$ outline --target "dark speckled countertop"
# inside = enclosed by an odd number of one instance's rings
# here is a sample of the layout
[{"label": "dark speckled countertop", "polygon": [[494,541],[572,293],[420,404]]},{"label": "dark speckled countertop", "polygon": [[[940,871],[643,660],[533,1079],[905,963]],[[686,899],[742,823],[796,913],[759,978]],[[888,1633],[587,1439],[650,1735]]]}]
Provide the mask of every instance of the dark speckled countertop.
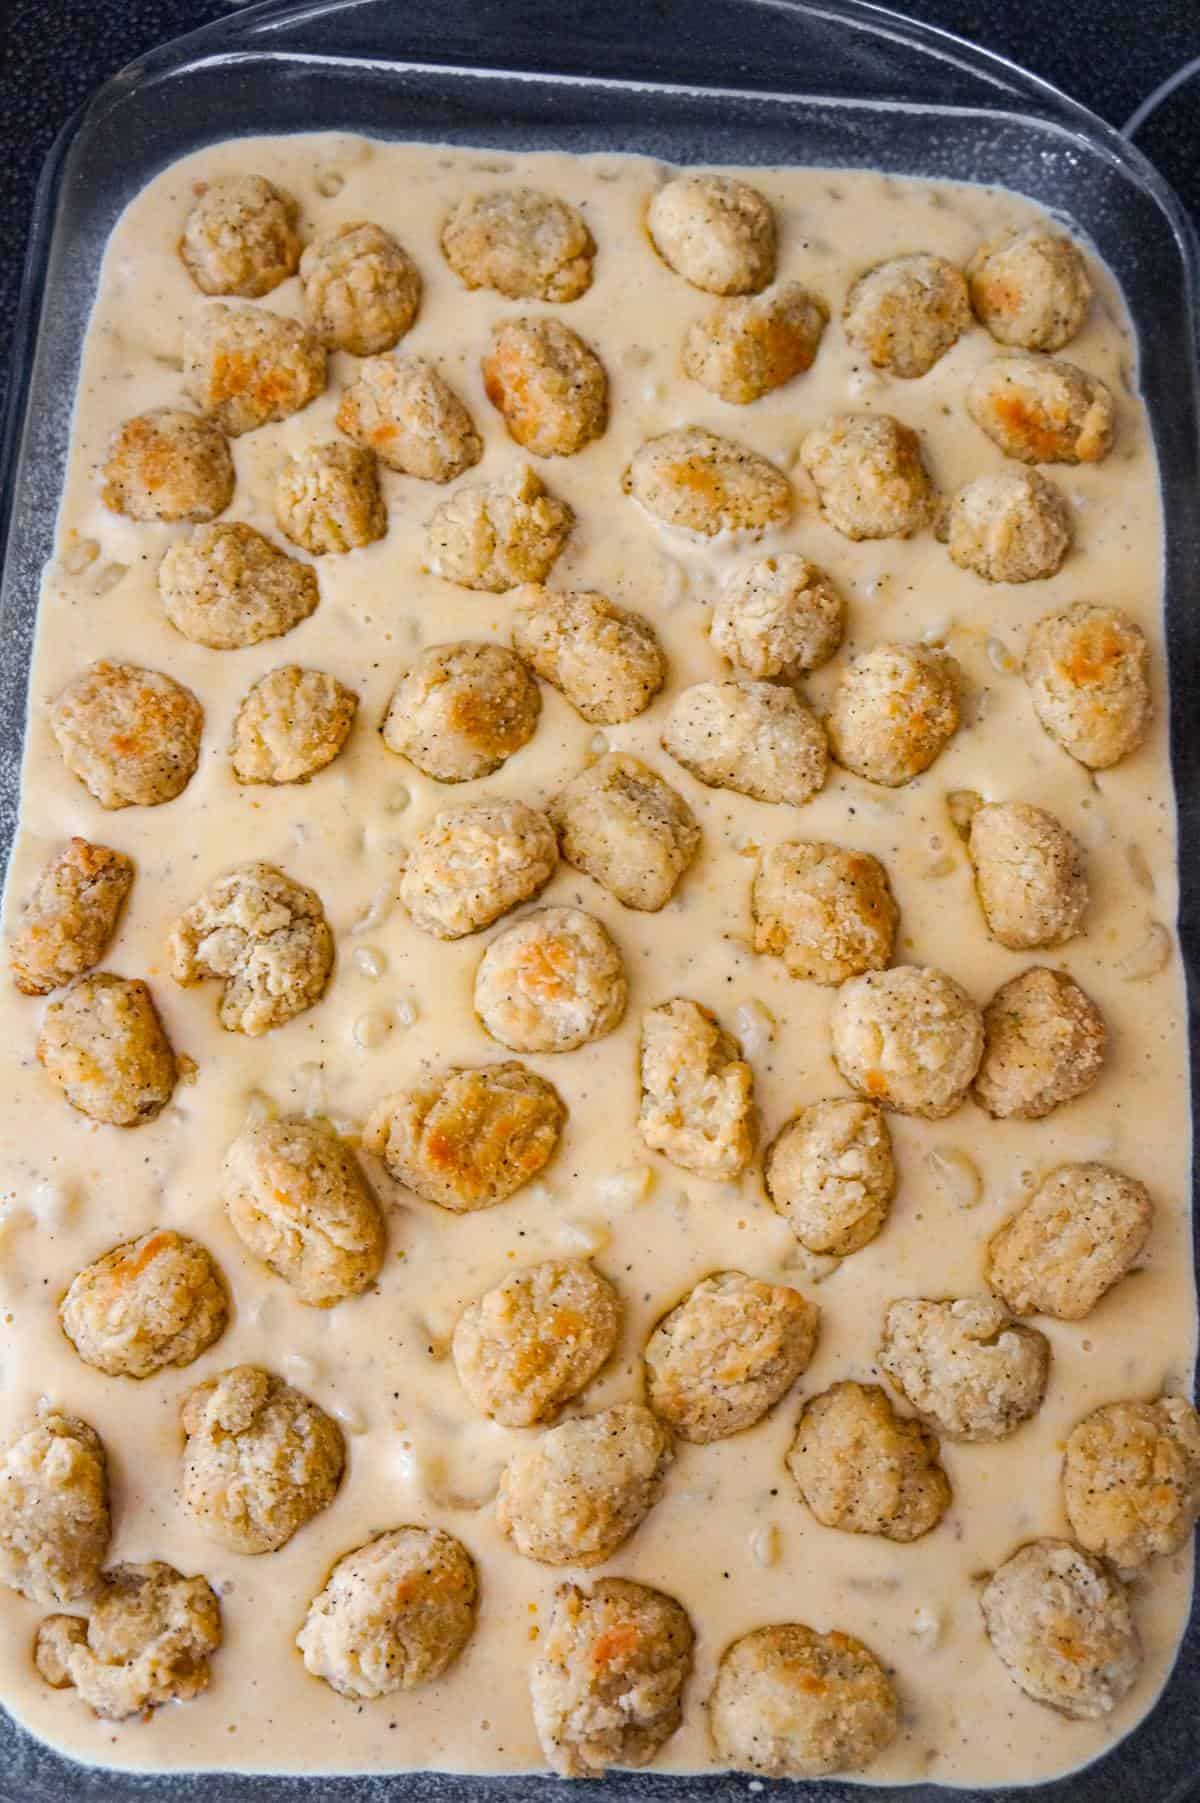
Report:
[{"label": "dark speckled countertop", "polygon": [[[0,411],[7,382],[9,341],[37,175],[54,137],[73,110],[114,72],[156,44],[229,13],[231,0],[0,0],[0,144],[5,174],[0,193]],[[1160,83],[1200,53],[1200,4],[1192,0],[1002,0],[911,0],[908,11],[1019,61],[1120,127]],[[1138,134],[1138,141],[1200,218],[1200,70],[1163,103]],[[421,4],[423,0],[396,0],[396,4]]]}]

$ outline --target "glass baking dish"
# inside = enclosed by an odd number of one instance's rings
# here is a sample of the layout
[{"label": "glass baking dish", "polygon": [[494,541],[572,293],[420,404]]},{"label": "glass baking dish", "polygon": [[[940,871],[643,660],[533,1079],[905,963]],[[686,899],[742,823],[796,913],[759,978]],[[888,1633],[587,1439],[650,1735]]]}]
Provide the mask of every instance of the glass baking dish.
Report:
[{"label": "glass baking dish", "polygon": [[[436,8],[405,7],[396,0],[270,0],[157,51],[115,77],[65,129],[45,169],[34,220],[0,460],[0,631],[0,849],[6,858],[15,827],[28,673],[41,568],[51,555],[78,362],[102,254],[118,213],[153,173],[186,152],[237,134],[340,129],[389,137],[501,148],[636,151],[674,163],[806,164],[873,168],[929,178],[997,183],[1026,194],[1090,238],[1120,280],[1139,335],[1141,381],[1150,411],[1163,480],[1172,745],[1182,847],[1200,830],[1200,735],[1193,714],[1200,677],[1200,631],[1195,608],[1200,535],[1194,232],[1173,194],[1143,157],[1103,122],[1012,64],[860,0],[588,0],[440,0]],[[226,1803],[443,1803],[534,1799],[551,1781],[539,1776],[484,1780],[424,1774],[326,1778],[116,1772],[73,1764],[31,1738],[0,1711],[0,1803],[63,1803],[67,1799]],[[1082,1772],[1022,1794],[1067,1803],[1181,1803],[1200,1794],[1200,1613],[1195,1604],[1176,1668],[1154,1711],[1126,1741]],[[784,1788],[737,1775],[692,1777],[612,1773],[603,1786],[623,1799],[725,1799]],[[1200,880],[1185,858],[1179,928],[1193,1021],[1200,942]],[[1017,1791],[969,1792],[919,1784],[894,1793],[911,1803],[1013,1797]],[[807,1786],[814,1803],[862,1797],[861,1787],[832,1780]]]}]

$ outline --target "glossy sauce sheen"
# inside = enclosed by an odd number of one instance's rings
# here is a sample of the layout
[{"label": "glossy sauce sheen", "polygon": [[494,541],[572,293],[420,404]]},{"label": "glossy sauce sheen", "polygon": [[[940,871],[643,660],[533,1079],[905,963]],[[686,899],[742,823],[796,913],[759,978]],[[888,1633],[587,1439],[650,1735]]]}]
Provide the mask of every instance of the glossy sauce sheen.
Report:
[{"label": "glossy sauce sheen", "polygon": [[[582,1401],[587,1412],[638,1392],[638,1356],[652,1323],[704,1274],[730,1267],[796,1284],[823,1309],[819,1349],[799,1388],[749,1433],[680,1452],[652,1514],[605,1569],[666,1588],[689,1608],[699,1639],[683,1722],[656,1767],[691,1772],[712,1765],[704,1704],[720,1652],[743,1631],[788,1618],[859,1635],[896,1674],[905,1728],[868,1777],[988,1785],[1045,1779],[1093,1758],[1146,1714],[1169,1670],[1190,1601],[1191,1552],[1151,1565],[1134,1589],[1146,1667],[1109,1720],[1072,1723],[1024,1698],[986,1644],[977,1581],[1030,1536],[1065,1533],[1058,1472],[1069,1427],[1098,1403],[1186,1387],[1194,1346],[1184,999],[1178,956],[1145,981],[1121,968],[1176,911],[1174,812],[1167,752],[1159,488],[1127,316],[1103,269],[1088,324],[1063,354],[1110,382],[1118,402],[1116,449],[1100,466],[1052,471],[1073,505],[1077,547],[1053,580],[996,587],[954,567],[934,535],[853,545],[823,522],[795,453],[805,429],[847,405],[890,411],[917,429],[941,489],[1009,465],[965,414],[967,380],[999,347],[977,326],[920,381],[894,381],[866,370],[838,324],[846,288],[866,266],[903,251],[935,251],[958,262],[1033,210],[1010,193],[806,169],[748,171],[777,209],[781,276],[809,283],[834,315],[812,370],[749,409],[724,405],[679,373],[683,331],[714,304],[655,259],[641,221],[660,169],[640,159],[513,158],[328,135],[224,144],[168,168],[136,198],[114,232],[86,345],[56,560],[46,571],[9,919],[50,853],[75,832],[132,854],[137,881],[105,967],[149,980],[175,1047],[199,1067],[157,1122],[126,1133],[73,1114],[34,1061],[41,1002],[0,993],[3,1372],[0,1431],[15,1432],[44,1393],[97,1427],[114,1479],[113,1561],[160,1559],[208,1577],[221,1595],[225,1640],[201,1699],[114,1727],[34,1676],[29,1653],[40,1611],[6,1590],[0,1599],[0,1696],[31,1730],[79,1758],[139,1767],[508,1772],[540,1767],[526,1677],[560,1572],[522,1559],[499,1534],[491,1505],[500,1468],[521,1435],[478,1419],[459,1388],[446,1344],[461,1307],[522,1263],[592,1251],[627,1307],[619,1354]],[[425,522],[448,491],[383,471],[390,531],[370,549],[319,560],[320,609],[285,639],[222,653],[188,643],[164,621],[154,582],[158,558],[185,528],[132,524],[100,506],[97,476],[113,428],[145,407],[179,403],[183,322],[203,305],[175,252],[196,181],[229,171],[260,171],[300,198],[305,231],[370,219],[393,230],[421,267],[425,299],[401,351],[433,357],[470,406],[486,455],[463,482],[491,481],[523,457],[485,397],[478,363],[495,318],[555,312],[596,346],[611,380],[611,425],[582,455],[534,464],[579,518],[550,586],[596,588],[651,618],[670,658],[669,686],[643,717],[602,737],[641,754],[686,795],[704,826],[701,857],[662,914],[635,914],[564,864],[541,899],[589,908],[610,927],[629,966],[630,1007],[619,1031],[576,1052],[527,1060],[563,1093],[571,1118],[547,1178],[490,1212],[454,1217],[387,1185],[389,1253],[376,1291],[326,1312],[307,1309],[240,1248],[220,1205],[220,1159],[258,1097],[356,1128],[375,1099],[436,1065],[504,1057],[472,1016],[472,976],[489,934],[443,945],[416,931],[393,898],[401,853],[436,808],[482,794],[544,802],[601,747],[594,730],[548,687],[536,738],[491,779],[447,790],[388,753],[376,732],[394,684],[419,646],[471,636],[508,642],[513,602],[443,583],[425,567]],[[831,994],[747,949],[754,850],[794,836],[830,838],[881,857],[902,910],[897,960],[939,964],[982,1000],[1030,962],[988,940],[944,795],[956,787],[1050,807],[1088,847],[1092,898],[1085,935],[1041,959],[1068,968],[1105,1012],[1113,1043],[1092,1093],[1037,1123],[995,1123],[970,1102],[938,1124],[891,1117],[901,1186],[884,1232],[840,1266],[805,1255],[764,1197],[757,1165],[735,1185],[698,1180],[645,1152],[636,1133],[636,1046],[642,1009],[679,993],[709,1004],[735,1034],[743,1006],[762,1002],[778,1022],[773,1043],[748,1036],[765,1146],[800,1104],[845,1091],[828,1052]],[[871,1380],[884,1309],[894,1297],[979,1292],[985,1241],[1046,1171],[1067,1158],[1108,1160],[1149,1184],[1158,1216],[1143,1264],[1082,1323],[1037,1322],[1054,1346],[1049,1396],[1034,1420],[999,1445],[942,1445],[955,1500],[940,1527],[911,1546],[821,1528],[800,1501],[783,1463],[801,1399],[846,1376]],[[888,792],[839,771],[801,813],[701,787],[657,745],[671,696],[724,670],[704,631],[719,585],[740,561],[793,546],[827,569],[850,599],[847,645],[805,688],[820,707],[846,657],[882,639],[937,638],[967,673],[967,723],[930,772]],[[181,1398],[201,1378],[242,1360],[266,1364],[339,1416],[348,1435],[349,1473],[334,1504],[280,1551],[257,1559],[222,1551],[177,1506]],[[439,1524],[461,1537],[479,1564],[483,1602],[474,1641],[444,1681],[359,1707],[305,1673],[293,1636],[333,1560],[377,1531],[408,1522]],[[169,924],[217,874],[255,856],[318,890],[337,939],[336,974],[321,1004],[258,1041],[220,1030],[213,983],[181,991],[166,974]],[[193,1233],[216,1255],[236,1299],[231,1328],[195,1365],[135,1385],[86,1368],[60,1333],[54,1303],[82,1264],[160,1223]],[[200,770],[173,804],[106,814],[63,768],[47,724],[47,703],[86,660],[103,654],[166,670],[195,691],[207,713]],[[1039,729],[1017,664],[1034,621],[1077,598],[1115,603],[1139,618],[1153,645],[1156,722],[1143,748],[1094,780]],[[520,179],[582,206],[598,246],[593,287],[564,308],[466,291],[439,255],[440,222],[463,193]],[[690,423],[739,438],[792,472],[798,499],[793,523],[754,542],[702,542],[660,528],[620,491],[620,474],[646,437]],[[234,712],[252,680],[290,661],[336,673],[363,703],[347,751],[308,785],[239,787],[226,753]],[[303,413],[233,441],[238,486],[230,512],[273,536],[272,477],[284,454],[325,439],[356,360],[335,354],[327,392]],[[983,1173],[982,1201],[963,1209],[926,1160],[933,1149],[966,1150]],[[355,1040],[376,1012],[392,1023],[373,1050]],[[295,278],[264,304],[300,314]],[[67,573],[85,539],[101,548],[80,576]]]}]

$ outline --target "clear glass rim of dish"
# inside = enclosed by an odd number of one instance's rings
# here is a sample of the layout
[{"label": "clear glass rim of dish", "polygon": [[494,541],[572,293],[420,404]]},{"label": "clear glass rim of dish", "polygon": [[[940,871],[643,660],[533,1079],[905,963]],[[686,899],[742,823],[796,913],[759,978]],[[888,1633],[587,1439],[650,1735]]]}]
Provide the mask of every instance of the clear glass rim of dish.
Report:
[{"label": "clear glass rim of dish", "polygon": [[[127,192],[203,137],[143,158],[145,121],[215,74],[229,93],[229,112],[213,119],[209,140],[278,127],[254,110],[254,82],[268,70],[301,83],[325,81],[375,97],[386,88],[412,104],[415,82],[483,98],[471,118],[487,120],[487,97],[504,93],[555,142],[609,104],[656,105],[679,119],[680,161],[749,161],[747,154],[701,155],[721,133],[704,112],[715,105],[745,121],[764,108],[777,145],[784,120],[820,127],[835,144],[840,121],[867,120],[902,160],[914,126],[930,121],[983,146],[978,178],[1018,187],[987,156],[1012,154],[1023,130],[1071,183],[1076,165],[1135,209],[1147,241],[1144,283],[1166,312],[1133,308],[1162,474],[1167,533],[1166,589],[1174,771],[1181,847],[1200,841],[1200,733],[1185,702],[1200,692],[1200,631],[1186,605],[1200,566],[1200,447],[1196,326],[1200,247],[1182,202],[1140,150],[1085,107],[1004,57],[864,0],[605,0],[440,0],[437,9],[405,6],[398,0],[265,0],[163,45],[118,73],[66,122],[47,160],[38,189],[14,334],[10,389],[0,443],[0,862],[6,861],[15,825],[39,571],[49,555],[90,280],[102,241],[79,247],[79,196],[101,180],[88,158],[107,135],[128,130]],[[332,1776],[137,1771],[76,1765],[34,1739],[0,1708],[0,1803],[133,1803],[532,1803],[550,1781],[542,1774],[484,1780],[430,1772]],[[891,1790],[900,1803],[993,1803],[1036,1797],[1050,1803],[1185,1803],[1200,1798],[1200,1612],[1196,1597],[1173,1676],[1145,1720],[1113,1750],[1079,1772],[1035,1788],[972,1791],[922,1784]],[[785,1785],[738,1774],[684,1776],[651,1771],[610,1773],[600,1787],[625,1803],[730,1803],[748,1791],[784,1793]],[[1195,1119],[1200,1040],[1200,862],[1182,857],[1179,933],[1189,989]],[[340,126],[385,135],[487,141],[485,124],[440,132],[408,129],[401,109],[386,122]],[[864,1787],[837,1778],[806,1785],[811,1803],[856,1803]],[[930,176],[919,148],[907,173]],[[1036,177],[1024,190],[1049,206]],[[71,271],[63,261],[73,250],[85,266]],[[306,129],[334,128],[333,120],[314,119]]]}]

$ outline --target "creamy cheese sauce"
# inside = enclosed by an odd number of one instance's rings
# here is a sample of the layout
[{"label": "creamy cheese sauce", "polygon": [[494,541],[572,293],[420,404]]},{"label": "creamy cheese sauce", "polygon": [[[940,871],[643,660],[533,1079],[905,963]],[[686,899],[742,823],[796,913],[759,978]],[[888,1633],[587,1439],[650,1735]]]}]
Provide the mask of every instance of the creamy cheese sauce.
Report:
[{"label": "creamy cheese sauce", "polygon": [[[890,411],[917,429],[941,489],[1009,465],[964,412],[968,378],[998,347],[976,326],[920,381],[897,381],[867,370],[837,323],[848,284],[872,262],[924,250],[964,262],[981,241],[1035,214],[1009,192],[800,168],[748,171],[778,212],[781,276],[809,283],[834,313],[813,370],[748,409],[722,404],[679,373],[684,328],[714,304],[655,259],[641,221],[660,170],[641,159],[503,156],[324,135],[224,143],[173,165],[138,195],[112,234],[85,349],[56,558],[44,575],[19,832],[6,897],[10,922],[49,855],[73,832],[132,854],[137,881],[104,967],[148,979],[174,1045],[199,1068],[156,1122],[125,1132],[72,1113],[34,1059],[42,1003],[0,992],[0,1308],[4,1325],[0,1433],[18,1430],[43,1394],[96,1426],[114,1481],[113,1561],[163,1560],[208,1577],[221,1596],[225,1639],[203,1697],[115,1727],[37,1679],[29,1655],[40,1609],[0,1594],[0,1697],[32,1731],[78,1758],[136,1767],[509,1772],[540,1767],[526,1677],[560,1572],[522,1559],[498,1533],[492,1506],[499,1470],[521,1435],[477,1418],[458,1385],[446,1345],[460,1308],[518,1265],[591,1251],[627,1306],[619,1354],[577,1406],[587,1412],[639,1392],[639,1354],[652,1323],[701,1276],[729,1266],[796,1284],[822,1308],[819,1349],[799,1388],[749,1433],[680,1451],[659,1504],[605,1569],[666,1588],[689,1608],[699,1640],[682,1726],[655,1763],[676,1772],[712,1766],[704,1703],[721,1650],[747,1629],[787,1619],[858,1634],[895,1673],[905,1728],[869,1779],[999,1785],[1047,1778],[1095,1757],[1141,1720],[1169,1672],[1191,1597],[1191,1552],[1149,1566],[1133,1589],[1146,1666],[1108,1720],[1072,1723],[1024,1698],[988,1647],[977,1581],[1030,1536],[1066,1533],[1058,1473],[1069,1427],[1100,1402],[1187,1389],[1195,1339],[1184,994],[1177,953],[1147,977],[1146,938],[1176,916],[1174,807],[1167,753],[1159,488],[1127,314],[1103,268],[1089,322],[1065,353],[1115,389],[1116,449],[1100,466],[1052,471],[1072,503],[1077,546],[1053,580],[994,587],[956,568],[933,535],[854,545],[823,522],[795,454],[804,430],[847,405]],[[639,720],[598,734],[549,688],[537,736],[492,779],[448,791],[387,752],[376,730],[395,682],[419,646],[465,637],[508,640],[513,602],[440,582],[425,565],[425,524],[446,490],[383,471],[391,525],[382,543],[319,561],[320,608],[285,639],[220,653],[187,642],[165,622],[154,581],[160,555],[185,528],[134,524],[103,509],[96,479],[112,430],[130,414],[179,401],[181,332],[201,304],[175,251],[197,181],[230,171],[260,171],[300,198],[305,231],[368,219],[392,229],[421,266],[425,300],[401,350],[434,358],[469,406],[487,449],[465,483],[492,480],[523,457],[485,397],[478,363],[494,318],[556,311],[598,349],[612,384],[609,430],[581,455],[536,464],[579,521],[550,586],[597,588],[652,619],[670,660],[668,689]],[[326,1312],[308,1309],[242,1250],[221,1208],[223,1151],[256,1106],[323,1113],[352,1133],[375,1100],[431,1066],[504,1057],[473,1017],[470,988],[486,937],[439,944],[412,927],[394,897],[402,851],[438,806],[484,794],[543,802],[606,743],[641,754],[688,798],[704,827],[701,857],[662,914],[636,914],[563,864],[541,900],[582,905],[605,921],[627,958],[631,1004],[619,1031],[576,1052],[527,1060],[557,1086],[571,1110],[562,1149],[542,1180],[490,1212],[453,1217],[380,1180],[391,1244],[378,1288]],[[1092,1093],[1036,1123],[994,1122],[972,1103],[938,1124],[892,1116],[901,1186],[884,1232],[842,1264],[805,1255],[765,1199],[758,1167],[732,1185],[698,1180],[646,1152],[636,1134],[636,1045],[643,1008],[680,993],[712,1006],[752,1060],[765,1146],[800,1104],[845,1090],[828,1050],[831,994],[748,950],[749,892],[756,849],[793,836],[832,838],[883,860],[902,911],[897,960],[938,964],[982,1000],[1030,962],[1062,964],[1105,1012],[1112,1054]],[[1051,1167],[1066,1159],[1104,1159],[1147,1182],[1158,1211],[1143,1263],[1081,1323],[1037,1322],[1054,1347],[1050,1390],[1037,1417],[1001,1444],[942,1445],[954,1503],[939,1528],[910,1546],[821,1528],[783,1468],[800,1398],[848,1376],[871,1381],[883,1314],[892,1298],[978,1293],[986,1239]],[[657,738],[673,694],[724,669],[704,631],[718,587],[739,560],[787,545],[825,567],[850,599],[846,646],[805,688],[819,707],[846,657],[880,640],[928,636],[959,658],[968,682],[967,723],[928,774],[887,792],[839,771],[802,813],[703,788],[661,751]],[[256,1559],[221,1550],[178,1507],[181,1397],[204,1377],[240,1361],[262,1362],[334,1412],[347,1433],[348,1473],[336,1501],[281,1551]],[[446,1678],[422,1690],[356,1706],[305,1673],[293,1636],[333,1560],[378,1531],[409,1522],[444,1525],[478,1560],[483,1600],[475,1639]],[[168,926],[214,876],[243,859],[266,858],[319,892],[338,941],[336,973],[321,1004],[257,1041],[220,1030],[214,984],[181,991],[166,974]],[[236,1300],[230,1329],[195,1365],[134,1385],[85,1367],[59,1330],[55,1302],[82,1264],[158,1224],[188,1231],[212,1249]],[[86,661],[103,654],[169,672],[202,699],[207,719],[199,771],[176,802],[106,814],[62,765],[47,723],[47,702]],[[1140,620],[1153,644],[1156,724],[1141,750],[1093,779],[1039,729],[1017,663],[1034,621],[1077,598],[1116,603]],[[988,938],[944,797],[958,787],[1046,805],[1087,845],[1092,898],[1084,936],[1041,958],[1007,952]],[[738,437],[792,472],[799,502],[791,525],[754,541],[704,543],[660,528],[621,493],[620,473],[646,437],[688,423]],[[438,252],[440,221],[464,192],[519,179],[582,207],[599,246],[592,288],[566,308],[464,290]],[[362,697],[345,754],[305,786],[239,787],[227,756],[232,719],[251,681],[290,661],[332,672]],[[233,441],[238,487],[229,515],[274,535],[272,476],[285,454],[326,438],[356,360],[335,354],[326,393],[301,414]],[[929,1159],[939,1149],[968,1153],[982,1176],[982,1200],[966,1208]],[[263,304],[300,315],[295,278]]]}]

